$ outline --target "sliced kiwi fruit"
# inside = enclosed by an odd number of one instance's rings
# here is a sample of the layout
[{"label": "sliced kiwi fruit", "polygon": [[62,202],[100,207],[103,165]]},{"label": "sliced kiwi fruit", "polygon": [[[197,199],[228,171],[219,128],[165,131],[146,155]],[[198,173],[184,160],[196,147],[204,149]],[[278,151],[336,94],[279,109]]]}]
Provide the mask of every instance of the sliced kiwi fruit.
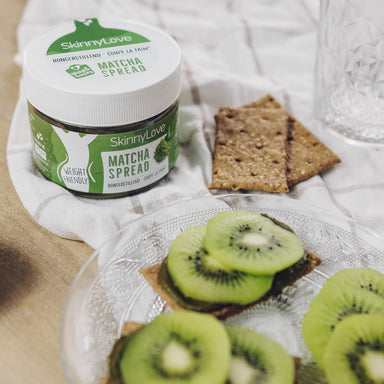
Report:
[{"label": "sliced kiwi fruit", "polygon": [[384,299],[384,274],[378,271],[371,268],[348,268],[340,271],[336,273],[327,280],[326,285],[328,287],[333,286],[337,287],[341,286],[345,286],[356,287],[367,291],[375,294]]},{"label": "sliced kiwi fruit", "polygon": [[336,328],[327,347],[324,357],[324,364],[326,374],[329,384],[339,384],[343,383],[354,384],[380,384],[384,383],[384,315],[374,315],[355,315],[342,321]]},{"label": "sliced kiwi fruit", "polygon": [[230,358],[230,345],[229,338],[225,329],[219,321],[211,315],[198,313],[190,311],[178,311],[160,315],[128,337],[121,353],[121,357],[118,365],[122,384],[136,384],[140,383],[151,384],[187,383],[192,384],[225,384]]},{"label": "sliced kiwi fruit", "polygon": [[165,258],[161,264],[159,269],[158,280],[161,286],[173,300],[185,309],[194,311],[210,313],[221,309],[227,305],[223,303],[218,303],[203,301],[185,297],[181,291],[176,287],[168,271],[168,258]]},{"label": "sliced kiwi fruit", "polygon": [[265,215],[253,213],[248,211],[240,210],[220,212],[208,221],[204,244],[209,253],[222,264],[237,270],[257,274],[273,274],[290,266],[299,260],[304,255],[304,249],[300,240],[294,232],[287,226]]},{"label": "sliced kiwi fruit", "polygon": [[380,297],[368,291],[353,287],[333,284],[328,286],[325,284],[310,306],[307,312],[304,316],[302,329],[303,337],[315,360],[320,367],[324,369],[324,354],[330,339],[334,330],[341,321],[351,316],[359,314],[377,314],[384,313],[384,300]]},{"label": "sliced kiwi fruit", "polygon": [[[210,313],[220,310],[228,306],[228,304],[203,301],[184,296],[182,292],[176,287],[168,271],[168,258],[165,258],[159,268],[158,277],[158,281],[164,291],[166,291],[169,296],[184,309]],[[249,303],[249,304],[258,302],[259,300],[263,300],[272,296],[278,296],[282,291],[286,287],[293,284],[295,281],[307,273],[307,271],[313,268],[312,264],[314,261],[311,254],[306,252],[303,257],[303,258],[288,268],[275,274],[273,278],[273,282],[270,290],[258,300]],[[314,260],[317,266],[318,260]]]},{"label": "sliced kiwi fruit", "polygon": [[227,326],[226,328],[229,335],[231,346],[231,358],[229,368],[229,377],[226,384],[251,384],[255,383],[272,384],[293,384],[295,379],[295,368],[294,361],[287,353],[280,344],[261,334],[251,329],[234,326]]},{"label": "sliced kiwi fruit", "polygon": [[178,236],[172,243],[170,247],[167,259],[167,269],[174,285],[181,292],[184,297],[196,300],[210,303],[239,304],[243,305],[257,300],[269,291],[273,282],[273,275],[254,275],[232,269],[225,266],[215,259],[211,255],[203,246],[203,241],[206,231],[206,226],[192,226],[187,229]]}]

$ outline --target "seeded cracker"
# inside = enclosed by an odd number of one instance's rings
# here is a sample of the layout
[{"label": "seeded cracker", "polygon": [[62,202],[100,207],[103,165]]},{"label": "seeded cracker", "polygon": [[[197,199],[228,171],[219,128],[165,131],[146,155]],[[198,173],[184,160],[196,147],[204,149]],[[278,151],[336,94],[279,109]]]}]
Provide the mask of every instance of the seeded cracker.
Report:
[{"label": "seeded cracker", "polygon": [[[288,186],[290,187],[315,175],[329,168],[335,164],[340,162],[340,158],[335,154],[318,139],[312,133],[293,117],[289,115],[288,124],[288,145],[287,150],[288,154],[287,175]],[[250,104],[244,106],[244,108],[269,108],[279,110],[285,113],[289,113],[270,95],[268,95],[263,98]]]},{"label": "seeded cracker", "polygon": [[288,187],[286,174],[287,162],[288,113],[277,109],[251,108],[227,108],[221,108],[215,119],[217,128],[215,142],[212,182],[208,189],[257,190],[272,192],[288,192]]}]

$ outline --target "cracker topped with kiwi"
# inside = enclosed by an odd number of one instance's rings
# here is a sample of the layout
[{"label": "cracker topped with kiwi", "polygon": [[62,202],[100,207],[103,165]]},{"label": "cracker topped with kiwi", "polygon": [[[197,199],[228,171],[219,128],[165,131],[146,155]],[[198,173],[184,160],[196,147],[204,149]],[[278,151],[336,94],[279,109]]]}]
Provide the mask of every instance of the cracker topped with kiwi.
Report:
[{"label": "cracker topped with kiwi", "polygon": [[252,329],[235,326],[226,326],[210,315],[189,311],[179,311],[160,315],[150,322],[139,326],[126,323],[121,336],[115,343],[109,357],[109,373],[103,384],[172,384],[249,384],[253,383],[276,384],[293,384],[297,373],[298,359],[291,357],[279,343]]},{"label": "cracker topped with kiwi", "polygon": [[[141,271],[149,283],[166,301],[173,312],[159,315],[147,325],[131,324],[123,329],[121,337],[115,344],[110,355],[108,384],[150,383],[247,384],[254,383],[291,384],[307,378],[307,356],[291,349],[291,356],[277,344],[250,328],[247,322],[242,323],[243,328],[229,325],[236,319],[220,322],[278,294],[317,267],[321,261],[316,255],[306,250],[296,233],[287,225],[267,215],[243,210],[225,210],[212,217],[203,225],[190,226],[174,238],[163,261]],[[339,272],[328,278],[307,310],[300,315],[300,329],[307,347],[317,366],[319,378],[324,375],[330,384],[384,384],[384,274],[369,268],[351,268]],[[260,329],[268,335],[269,322],[263,322]]]},{"label": "cracker topped with kiwi", "polygon": [[224,319],[237,314],[258,303],[278,294],[286,287],[313,270],[321,261],[319,257],[305,250],[299,238],[290,227],[266,215],[242,210],[235,210],[221,212],[212,217],[206,225],[189,227],[172,242],[167,256],[163,262],[144,269],[140,272],[173,310],[185,309],[214,314],[218,319]]}]

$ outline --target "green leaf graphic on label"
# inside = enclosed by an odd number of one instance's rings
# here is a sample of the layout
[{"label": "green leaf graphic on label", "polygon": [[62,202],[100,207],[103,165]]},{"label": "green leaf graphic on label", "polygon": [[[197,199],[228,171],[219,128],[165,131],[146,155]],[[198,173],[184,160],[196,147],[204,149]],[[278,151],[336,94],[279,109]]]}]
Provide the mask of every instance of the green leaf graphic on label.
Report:
[{"label": "green leaf graphic on label", "polygon": [[157,146],[154,153],[154,159],[159,163],[165,160],[169,154],[170,151],[172,146],[172,143],[163,138]]},{"label": "green leaf graphic on label", "polygon": [[72,65],[65,71],[72,76],[77,79],[85,77],[91,75],[95,74],[95,73],[89,66],[85,64],[82,65],[76,64]]},{"label": "green leaf graphic on label", "polygon": [[103,48],[121,46],[142,43],[151,41],[146,38],[146,37],[130,31],[120,29],[106,28],[100,26],[99,21],[95,18],[88,18],[90,19],[76,20],[74,22],[76,28],[74,32],[63,36],[58,39],[51,44],[47,51],[47,55],[57,54],[81,51],[91,50]]}]

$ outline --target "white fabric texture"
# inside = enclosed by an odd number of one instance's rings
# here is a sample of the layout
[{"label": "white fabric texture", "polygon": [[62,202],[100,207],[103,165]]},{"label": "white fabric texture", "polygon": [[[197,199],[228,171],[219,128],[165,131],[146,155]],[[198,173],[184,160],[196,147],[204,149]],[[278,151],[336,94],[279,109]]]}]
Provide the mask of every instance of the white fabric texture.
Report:
[{"label": "white fabric texture", "polygon": [[84,241],[94,248],[133,220],[176,201],[205,195],[229,193],[226,191],[209,191],[207,187],[211,180],[212,158],[215,131],[214,116],[220,106],[239,106],[253,101],[270,93],[341,158],[342,163],[296,186],[284,197],[308,202],[324,210],[353,218],[382,235],[384,231],[384,145],[362,144],[349,141],[325,129],[313,118],[313,79],[318,21],[318,0],[196,0],[192,2],[173,0],[29,0],[18,30],[18,54],[15,61],[22,65],[22,53],[28,41],[34,36],[61,22],[88,17],[120,18],[143,22],[162,29],[175,38],[182,50],[182,90],[180,101],[178,131],[180,142],[179,158],[174,169],[155,187],[143,193],[116,199],[100,200],[78,197],[41,176],[33,162],[31,152],[31,140],[25,99],[21,80],[20,94],[10,130],[7,152],[10,175],[19,196],[26,209],[39,224],[59,236]]}]

